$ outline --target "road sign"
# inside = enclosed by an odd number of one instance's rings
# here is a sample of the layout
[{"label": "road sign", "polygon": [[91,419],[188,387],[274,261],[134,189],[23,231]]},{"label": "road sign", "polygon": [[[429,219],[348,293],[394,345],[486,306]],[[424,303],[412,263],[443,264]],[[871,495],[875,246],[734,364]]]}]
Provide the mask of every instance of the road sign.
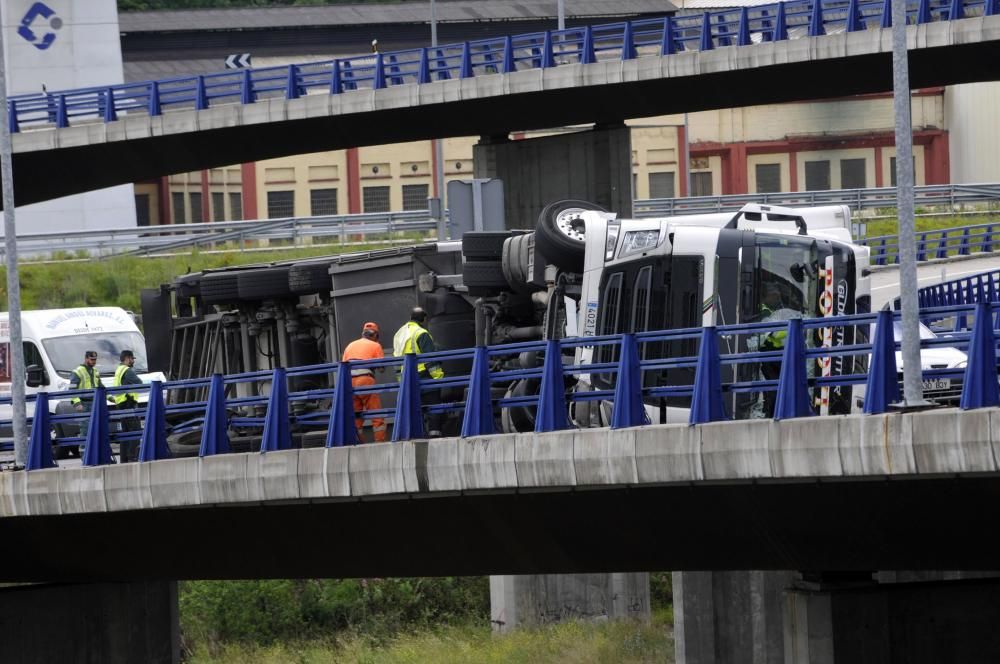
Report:
[{"label": "road sign", "polygon": [[225,60],[225,65],[227,69],[237,69],[251,67],[251,53],[243,53],[241,54],[232,54],[227,56]]}]

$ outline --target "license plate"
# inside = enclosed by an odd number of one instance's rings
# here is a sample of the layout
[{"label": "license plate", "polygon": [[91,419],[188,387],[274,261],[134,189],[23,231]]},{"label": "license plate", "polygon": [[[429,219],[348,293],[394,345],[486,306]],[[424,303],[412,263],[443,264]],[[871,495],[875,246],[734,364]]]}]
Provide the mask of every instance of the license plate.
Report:
[{"label": "license plate", "polygon": [[923,380],[923,389],[927,391],[938,391],[950,389],[951,385],[951,379],[929,379],[927,380]]}]

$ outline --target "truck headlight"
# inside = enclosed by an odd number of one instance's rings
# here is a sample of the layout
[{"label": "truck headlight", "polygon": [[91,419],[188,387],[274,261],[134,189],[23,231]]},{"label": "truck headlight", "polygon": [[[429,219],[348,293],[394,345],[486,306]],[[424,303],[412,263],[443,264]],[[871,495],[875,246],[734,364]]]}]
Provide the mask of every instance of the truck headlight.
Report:
[{"label": "truck headlight", "polygon": [[605,257],[606,261],[614,258],[616,246],[620,230],[620,223],[616,221],[608,222],[606,240],[606,253]]},{"label": "truck headlight", "polygon": [[656,247],[659,241],[659,229],[650,230],[630,231],[625,234],[620,255],[625,256],[650,250]]}]

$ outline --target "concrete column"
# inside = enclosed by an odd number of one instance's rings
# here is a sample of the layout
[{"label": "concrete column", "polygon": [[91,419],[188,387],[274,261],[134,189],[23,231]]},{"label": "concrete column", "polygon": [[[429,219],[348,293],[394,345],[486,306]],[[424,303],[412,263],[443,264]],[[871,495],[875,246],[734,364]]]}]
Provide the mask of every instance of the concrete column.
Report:
[{"label": "concrete column", "polygon": [[784,592],[792,583],[796,575],[790,572],[739,571],[735,572],[681,572],[673,575],[675,657],[677,664],[731,663],[736,664],[782,664],[785,660],[783,633],[783,610]]},{"label": "concrete column", "polygon": [[496,631],[507,631],[516,627],[543,625],[568,620],[649,619],[649,577],[647,573],[612,573],[608,574],[515,575],[490,576],[491,606],[491,621]]},{"label": "concrete column", "polygon": [[158,664],[173,664],[180,660],[177,585],[174,581],[110,583],[70,585],[23,585],[0,589],[0,623],[3,627],[4,638],[0,639],[0,662],[7,664],[24,664],[40,662],[76,662],[82,664],[125,664],[135,662]]},{"label": "concrete column", "polygon": [[595,203],[626,218],[632,214],[632,163],[629,128],[621,124],[610,126],[598,126],[594,129],[530,139],[510,141],[505,137],[484,137],[473,149],[475,178],[500,178],[504,183],[504,202],[508,228],[533,228],[543,207],[556,200],[579,199]]}]

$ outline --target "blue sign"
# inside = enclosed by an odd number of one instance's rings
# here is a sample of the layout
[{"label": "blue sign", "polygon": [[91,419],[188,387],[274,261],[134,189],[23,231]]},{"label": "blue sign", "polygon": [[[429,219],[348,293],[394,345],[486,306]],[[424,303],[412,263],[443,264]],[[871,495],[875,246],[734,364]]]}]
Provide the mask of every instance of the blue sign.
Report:
[{"label": "blue sign", "polygon": [[[40,50],[47,50],[56,39],[57,31],[62,27],[63,23],[62,19],[56,15],[55,11],[41,2],[35,2],[21,20],[18,30],[20,36]],[[37,19],[41,19],[42,28],[32,28]]]}]

